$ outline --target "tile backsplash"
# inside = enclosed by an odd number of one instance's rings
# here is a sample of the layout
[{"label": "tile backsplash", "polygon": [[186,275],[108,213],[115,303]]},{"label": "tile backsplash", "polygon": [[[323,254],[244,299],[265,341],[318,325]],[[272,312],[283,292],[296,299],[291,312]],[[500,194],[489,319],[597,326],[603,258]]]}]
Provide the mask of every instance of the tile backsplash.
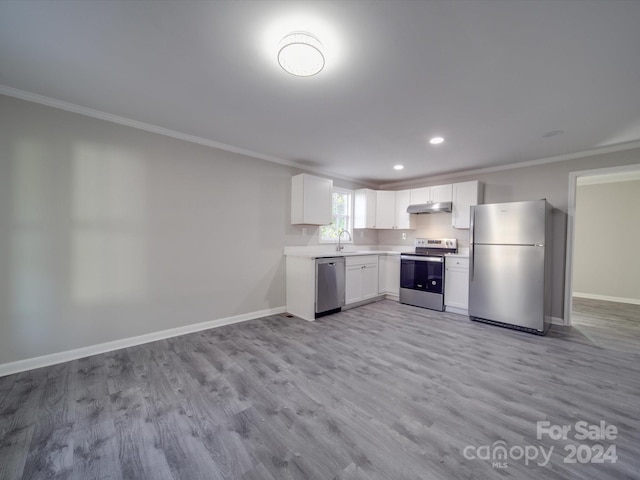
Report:
[{"label": "tile backsplash", "polygon": [[[454,229],[451,225],[451,214],[447,213],[438,213],[436,214],[427,214],[417,215],[416,224],[416,230],[380,230],[378,233],[378,241],[379,245],[402,245],[413,246],[416,238],[454,238],[458,240],[458,248],[469,248],[469,230],[463,229]],[[406,240],[402,239],[402,233],[406,233]]]}]

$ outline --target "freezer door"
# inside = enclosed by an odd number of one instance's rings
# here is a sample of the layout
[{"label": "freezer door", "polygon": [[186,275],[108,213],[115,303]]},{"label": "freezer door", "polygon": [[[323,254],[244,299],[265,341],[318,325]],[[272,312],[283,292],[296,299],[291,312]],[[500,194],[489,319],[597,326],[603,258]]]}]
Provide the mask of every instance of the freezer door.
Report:
[{"label": "freezer door", "polygon": [[545,243],[545,200],[538,201],[516,202],[496,204],[490,204],[475,206],[472,211],[473,219],[473,242],[481,244],[514,244],[529,245]]},{"label": "freezer door", "polygon": [[473,254],[474,264],[470,273],[469,316],[530,328],[540,331],[544,331],[544,247],[505,245],[476,245]]}]

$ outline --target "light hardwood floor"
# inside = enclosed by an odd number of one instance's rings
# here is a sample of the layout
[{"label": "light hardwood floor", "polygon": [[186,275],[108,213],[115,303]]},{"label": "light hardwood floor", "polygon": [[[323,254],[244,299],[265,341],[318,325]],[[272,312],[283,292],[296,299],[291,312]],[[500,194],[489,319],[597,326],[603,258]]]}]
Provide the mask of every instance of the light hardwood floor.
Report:
[{"label": "light hardwood floor", "polygon": [[[0,479],[37,478],[109,479],[320,479],[324,480],[512,478],[517,479],[638,479],[640,474],[640,321],[638,308],[620,316],[587,301],[576,301],[575,328],[553,327],[546,338],[474,322],[467,318],[383,301],[310,322],[275,316],[139,346],[11,376],[0,378]],[[464,452],[502,441],[508,447],[554,448],[549,465],[537,466],[540,457],[526,465],[524,459],[508,459],[506,468],[493,468],[491,461],[465,458]],[[539,420],[561,425],[607,422],[619,431],[616,440],[575,441],[572,430],[566,440],[536,439],[536,424]],[[617,463],[564,463],[566,445],[616,444]]]}]

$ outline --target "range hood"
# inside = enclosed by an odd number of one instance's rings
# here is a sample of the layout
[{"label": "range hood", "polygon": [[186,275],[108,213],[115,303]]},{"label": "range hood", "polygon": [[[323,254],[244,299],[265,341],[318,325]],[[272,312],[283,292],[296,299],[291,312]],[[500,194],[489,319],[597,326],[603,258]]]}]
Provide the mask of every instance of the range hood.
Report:
[{"label": "range hood", "polygon": [[448,212],[452,212],[452,202],[432,202],[434,203],[419,204],[409,205],[407,208],[407,213],[414,214],[426,214]]}]

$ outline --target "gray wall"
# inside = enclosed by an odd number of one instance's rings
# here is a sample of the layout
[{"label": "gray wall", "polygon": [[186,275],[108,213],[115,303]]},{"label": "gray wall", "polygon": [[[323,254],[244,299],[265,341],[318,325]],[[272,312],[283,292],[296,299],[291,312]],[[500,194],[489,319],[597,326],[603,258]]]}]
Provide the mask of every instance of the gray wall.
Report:
[{"label": "gray wall", "polygon": [[[148,333],[286,305],[283,245],[317,244],[317,226],[303,236],[300,227],[290,226],[290,179],[298,170],[7,97],[0,95],[0,364]],[[360,186],[336,180],[337,185],[351,188]],[[359,240],[378,242],[376,233]]]},{"label": "gray wall", "polygon": [[[552,313],[554,317],[562,318],[564,313],[564,284],[569,173],[579,171],[626,165],[640,165],[640,148],[528,167],[466,175],[447,176],[426,180],[417,180],[413,183],[404,185],[395,189],[409,188],[413,186],[426,186],[474,180],[479,180],[485,184],[485,203],[531,200],[545,198],[555,207],[554,215],[553,278]],[[422,215],[433,218],[420,219],[418,234],[429,237],[434,232],[443,231],[444,227],[440,224],[443,220],[435,219],[436,215]],[[379,234],[380,243],[388,245],[401,243],[412,244],[413,234],[405,241],[400,240],[400,232],[391,231]],[[468,231],[461,231],[457,238],[468,244]],[[435,222],[435,227],[430,226],[429,222]],[[387,184],[386,188],[393,187]]]},{"label": "gray wall", "polygon": [[[290,177],[299,170],[177,140],[0,95],[0,364],[167,329],[285,305],[285,289],[283,245],[317,245],[317,227],[309,227],[305,237],[301,227],[290,225]],[[546,197],[556,207],[553,316],[562,317],[568,173],[572,171],[640,163],[640,149],[532,167],[415,182],[419,186],[477,179],[484,182],[486,203]],[[364,237],[355,234],[356,244],[412,244],[416,231],[404,242],[399,231],[364,231]],[[422,237],[445,231],[444,217],[420,216],[417,233]],[[335,180],[335,185],[358,189],[361,185]],[[467,231],[460,231],[461,245],[468,244]]]},{"label": "gray wall", "polygon": [[[640,301],[640,254],[637,250],[640,245],[640,181],[620,182],[578,186],[576,198],[575,236],[573,291],[578,293],[616,297]],[[620,242],[619,246],[608,247],[612,239]],[[604,250],[607,255],[593,254]]]}]

